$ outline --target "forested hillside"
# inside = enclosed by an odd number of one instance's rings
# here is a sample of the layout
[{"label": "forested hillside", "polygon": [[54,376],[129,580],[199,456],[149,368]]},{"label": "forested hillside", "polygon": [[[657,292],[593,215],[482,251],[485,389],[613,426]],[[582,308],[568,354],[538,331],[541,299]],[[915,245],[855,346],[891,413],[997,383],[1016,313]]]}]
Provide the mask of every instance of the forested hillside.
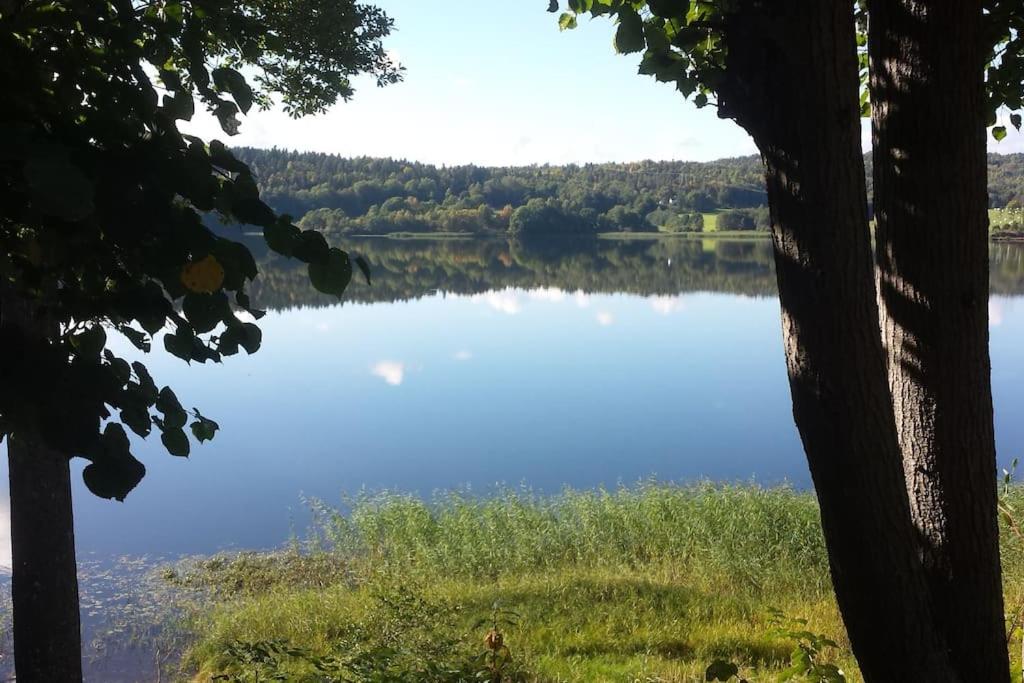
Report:
[{"label": "forested hillside", "polygon": [[[393,159],[347,158],[326,154],[238,148],[234,152],[254,169],[267,202],[279,211],[291,214],[305,228],[315,228],[330,234],[442,233],[510,233],[515,235],[611,232],[696,232],[712,230],[767,230],[768,221],[760,161],[754,155],[711,162],[642,162],[554,166],[504,167],[457,166],[445,167]],[[1024,154],[989,156],[990,205],[999,208],[1024,206]]]}]

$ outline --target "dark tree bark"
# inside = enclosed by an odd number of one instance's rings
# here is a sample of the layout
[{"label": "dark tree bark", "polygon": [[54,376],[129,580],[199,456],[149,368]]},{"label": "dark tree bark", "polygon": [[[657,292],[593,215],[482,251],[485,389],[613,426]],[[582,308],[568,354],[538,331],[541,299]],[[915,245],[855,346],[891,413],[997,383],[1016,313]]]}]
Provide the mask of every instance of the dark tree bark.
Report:
[{"label": "dark tree bark", "polygon": [[17,680],[31,682],[78,681],[82,679],[79,612],[69,465],[69,459],[44,448],[29,446],[13,440],[8,443],[13,569],[14,645]]},{"label": "dark tree bark", "polygon": [[[46,447],[18,438],[9,438],[7,442],[9,469],[12,556],[12,592],[14,616],[13,632],[16,675],[19,683],[74,683],[82,680],[80,618],[69,458]],[[45,344],[46,321],[24,302],[5,294],[0,299],[0,331],[5,353],[20,354],[25,344]]]},{"label": "dark tree bark", "polygon": [[978,0],[874,0],[870,5],[870,81],[872,105],[875,210],[882,334],[912,516],[931,592],[936,622],[949,648],[952,664],[962,680],[1009,681],[998,537],[996,468],[988,341],[988,237],[984,67],[982,3]]},{"label": "dark tree bark", "polygon": [[721,112],[736,119],[755,138],[765,164],[786,356],[794,411],[818,497],[834,588],[854,652],[868,682],[956,681],[941,634],[937,632],[910,514],[880,335],[860,142],[857,59],[852,4],[835,0],[747,1],[727,18],[728,58],[726,82],[719,88]]}]

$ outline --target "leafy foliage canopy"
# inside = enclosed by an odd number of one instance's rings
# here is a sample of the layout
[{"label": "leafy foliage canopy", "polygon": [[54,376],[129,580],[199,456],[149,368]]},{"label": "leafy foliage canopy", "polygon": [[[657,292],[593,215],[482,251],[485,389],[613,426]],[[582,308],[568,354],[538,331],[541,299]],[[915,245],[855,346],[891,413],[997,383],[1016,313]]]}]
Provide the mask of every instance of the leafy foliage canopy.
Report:
[{"label": "leafy foliage canopy", "polygon": [[217,362],[242,350],[252,354],[260,347],[259,311],[251,306],[246,286],[258,273],[248,248],[211,230],[214,220],[244,223],[261,228],[271,250],[306,263],[312,284],[325,293],[341,297],[353,273],[348,253],[330,246],[318,232],[301,230],[261,201],[254,174],[218,140],[208,143],[178,130],[201,105],[215,115],[228,136],[238,132],[239,114],[270,105],[274,95],[293,116],[319,112],[354,93],[350,77],[367,72],[382,86],[402,77],[381,46],[393,23],[380,9],[343,0],[1,0],[0,7],[0,86],[6,97],[0,116],[0,285],[5,353],[0,364],[5,390],[0,402],[0,437],[12,436],[91,460],[84,473],[85,483],[98,496],[121,499],[142,479],[146,468],[133,456],[125,427],[144,438],[156,427],[169,453],[186,457],[191,449],[185,426],[200,443],[213,437],[219,425],[196,410],[186,411],[170,388],[159,388],[142,363],[129,363],[107,348],[107,333],[116,332],[144,352],[162,331],[165,350],[187,362]]}]

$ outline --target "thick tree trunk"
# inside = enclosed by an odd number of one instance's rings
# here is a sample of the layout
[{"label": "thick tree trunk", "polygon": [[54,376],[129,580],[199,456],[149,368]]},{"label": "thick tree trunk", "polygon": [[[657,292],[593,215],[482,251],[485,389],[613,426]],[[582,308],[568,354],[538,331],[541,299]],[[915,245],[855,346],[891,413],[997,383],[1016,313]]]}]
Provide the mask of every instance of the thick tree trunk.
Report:
[{"label": "thick tree trunk", "polygon": [[936,630],[909,510],[880,336],[860,143],[857,63],[852,3],[830,0],[801,0],[782,3],[749,0],[727,19],[728,50],[727,81],[719,88],[721,111],[743,125],[755,138],[766,168],[785,347],[795,418],[804,445],[819,501],[834,587],[852,646],[867,682],[956,681],[941,635]]},{"label": "thick tree trunk", "polygon": [[[68,458],[45,447],[16,438],[9,438],[7,442],[9,469],[11,525],[15,666],[18,683],[74,683],[82,680],[80,620],[69,462]],[[0,324],[5,342],[13,345],[42,343],[47,326],[26,303],[5,294],[0,301]],[[3,353],[21,353],[15,348],[4,348]]]},{"label": "thick tree trunk", "polygon": [[996,469],[988,344],[988,239],[982,3],[978,0],[874,0],[870,5],[870,76],[872,103],[875,209],[883,340],[912,516],[931,591],[936,622],[948,645],[952,664],[963,680],[1009,681],[999,554]]}]

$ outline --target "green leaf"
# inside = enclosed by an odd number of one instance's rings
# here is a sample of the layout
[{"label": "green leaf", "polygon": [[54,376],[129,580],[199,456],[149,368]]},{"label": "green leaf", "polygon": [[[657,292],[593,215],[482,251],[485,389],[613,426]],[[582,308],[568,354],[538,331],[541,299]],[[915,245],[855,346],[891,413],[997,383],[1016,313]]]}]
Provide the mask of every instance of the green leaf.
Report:
[{"label": "green leaf", "polygon": [[638,73],[645,75],[653,75],[659,82],[673,82],[686,74],[683,60],[673,53],[668,51],[647,50],[639,66]]},{"label": "green leaf", "polygon": [[662,18],[670,18],[685,17],[689,9],[689,4],[688,0],[684,1],[676,0],[648,0],[647,5],[653,15]]},{"label": "green leaf", "polygon": [[126,406],[120,410],[120,421],[141,437],[146,437],[150,433],[152,425],[152,419],[147,409],[139,404]]},{"label": "green leaf", "polygon": [[191,95],[186,91],[180,90],[175,92],[173,96],[164,95],[162,105],[165,113],[172,119],[189,121],[193,117],[195,109],[194,101]]},{"label": "green leaf", "polygon": [[630,7],[623,7],[619,12],[619,25],[614,38],[614,46],[616,51],[623,54],[638,52],[645,48],[645,42],[642,19],[638,13]]},{"label": "green leaf", "polygon": [[187,420],[187,415],[174,393],[170,388],[165,386],[159,393],[155,406],[157,410],[163,413],[163,424],[165,429],[179,429],[184,426]]},{"label": "green leaf", "polygon": [[1000,141],[1006,137],[1007,133],[1005,126],[997,126],[992,128],[991,134],[995,140]]},{"label": "green leaf", "polygon": [[566,11],[560,15],[558,24],[561,31],[575,29],[577,26],[577,20],[575,15]]},{"label": "green leaf", "polygon": [[347,253],[333,246],[329,251],[326,259],[322,262],[310,263],[308,269],[310,281],[318,291],[336,296],[340,298],[346,289],[352,277],[352,269]]},{"label": "green leaf", "polygon": [[67,150],[55,145],[39,145],[34,148],[32,155],[25,164],[23,174],[31,191],[35,207],[41,213],[71,221],[81,220],[90,215],[94,209],[93,199],[94,193],[93,184],[81,170],[69,160]]},{"label": "green leaf", "polygon": [[253,308],[249,296],[243,291],[238,291],[236,294],[236,301],[237,305],[250,314],[256,319],[258,320],[266,315],[266,311]]},{"label": "green leaf", "polygon": [[120,325],[117,330],[130,341],[130,343],[138,349],[148,353],[151,349],[151,343],[149,338],[145,333],[135,329],[126,325]]},{"label": "green leaf", "polygon": [[294,242],[294,246],[292,256],[306,263],[322,262],[327,259],[329,250],[328,243],[322,234],[315,230],[304,230]]},{"label": "green leaf", "polygon": [[107,338],[105,331],[102,326],[97,324],[78,334],[71,337],[71,345],[81,357],[94,359],[99,358],[100,354],[105,347]]},{"label": "green leaf", "polygon": [[221,335],[218,349],[225,355],[235,355],[240,345],[250,354],[255,353],[261,345],[262,334],[259,328],[251,323],[238,323],[230,325],[226,331]]},{"label": "green leaf", "polygon": [[113,353],[108,350],[103,353],[109,365],[108,366],[114,378],[118,383],[119,387],[129,383],[131,376],[131,370],[128,362],[123,359],[114,356]]},{"label": "green leaf", "polygon": [[138,379],[140,391],[151,406],[157,400],[159,393],[153,380],[146,367],[141,363],[137,361],[132,363],[132,368],[135,374]]},{"label": "green leaf", "polygon": [[262,333],[259,327],[252,323],[244,323],[240,326],[243,333],[242,339],[239,341],[248,354],[256,353],[260,347],[262,338]]},{"label": "green leaf", "polygon": [[733,677],[738,675],[738,667],[734,663],[720,659],[716,659],[709,665],[705,671],[705,681],[728,681]]},{"label": "green leaf", "polygon": [[666,32],[665,23],[664,19],[653,17],[643,23],[645,40],[648,50],[648,54],[652,51],[665,52],[669,50],[670,46],[670,40]]},{"label": "green leaf", "polygon": [[1022,122],[1022,118],[1021,114],[1017,113],[1010,114],[1010,122],[1018,132],[1021,128]]},{"label": "green leaf", "polygon": [[[231,209],[232,215],[239,221],[243,223],[260,226],[265,228],[275,222],[276,216],[273,211],[264,203],[258,199],[246,197],[241,197],[232,202]],[[235,190],[239,189],[240,182],[236,181],[235,186]]]},{"label": "green leaf", "polygon": [[146,469],[130,452],[130,443],[122,426],[117,423],[108,423],[102,434],[87,454],[93,462],[83,470],[83,481],[93,494],[103,498],[123,500],[145,475]]},{"label": "green leaf", "polygon": [[276,221],[264,227],[263,235],[268,247],[272,250],[287,257],[292,255],[300,235],[301,231],[295,226],[283,221]]},{"label": "green leaf", "polygon": [[172,455],[180,457],[188,457],[190,450],[190,444],[186,434],[183,430],[179,428],[165,430],[161,436],[161,440],[168,452]]},{"label": "green leaf", "polygon": [[254,100],[253,92],[243,76],[236,70],[224,67],[213,69],[212,74],[214,85],[220,92],[229,92],[243,114],[250,110]]},{"label": "green leaf", "polygon": [[197,419],[191,423],[190,428],[195,438],[201,443],[213,439],[219,428],[219,424],[214,421],[199,414],[198,410],[194,409]]},{"label": "green leaf", "polygon": [[221,99],[213,109],[213,113],[218,119],[222,131],[231,136],[237,135],[240,128],[240,123],[236,117],[239,110],[238,106],[230,101]]},{"label": "green leaf", "polygon": [[115,499],[123,502],[128,493],[135,488],[144,476],[146,471],[144,465],[136,459],[129,455],[124,461],[95,462],[87,465],[83,471],[83,480],[90,492],[99,497],[107,499]]},{"label": "green leaf", "polygon": [[194,337],[183,327],[179,327],[175,333],[164,335],[164,347],[167,352],[189,363],[193,358]]},{"label": "green leaf", "polygon": [[209,154],[211,162],[215,165],[223,169],[233,173],[249,173],[249,169],[247,165],[237,159],[220,140],[212,140],[209,144]]},{"label": "green leaf", "polygon": [[213,330],[231,312],[226,295],[222,292],[207,294],[190,292],[186,294],[182,302],[182,311],[197,333],[204,333]]}]

